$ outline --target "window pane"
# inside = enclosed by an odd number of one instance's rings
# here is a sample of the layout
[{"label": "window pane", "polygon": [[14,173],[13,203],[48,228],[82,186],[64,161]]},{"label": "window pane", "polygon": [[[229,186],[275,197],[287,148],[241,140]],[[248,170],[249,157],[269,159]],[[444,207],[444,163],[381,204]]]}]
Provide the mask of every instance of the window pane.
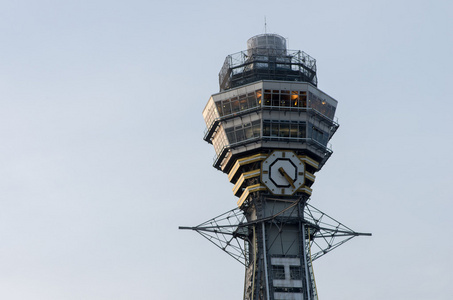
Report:
[{"label": "window pane", "polygon": [[245,97],[243,100],[242,98],[239,102],[240,106],[240,110],[243,110],[248,109],[248,105],[247,100]]},{"label": "window pane", "polygon": [[267,92],[267,89],[264,95],[264,105],[267,106],[271,106],[271,97],[272,97],[270,92],[271,91]]},{"label": "window pane", "polygon": [[280,136],[283,137],[289,137],[289,124],[280,124]]},{"label": "window pane", "polygon": [[280,97],[279,96],[281,95],[273,93],[272,96],[272,106],[279,106],[279,99]]},{"label": "window pane", "polygon": [[298,135],[299,138],[306,138],[306,125],[304,124],[299,124]]},{"label": "window pane", "polygon": [[223,107],[223,115],[226,115],[231,114],[231,108],[230,101],[228,100],[224,100],[226,101],[222,101]]},{"label": "window pane", "polygon": [[278,137],[279,129],[279,124],[277,123],[271,123],[271,136],[276,137]]},{"label": "window pane", "polygon": [[281,95],[280,102],[280,106],[289,107],[290,105],[290,95]]},{"label": "window pane", "polygon": [[298,129],[299,125],[297,124],[290,124],[290,137],[295,138],[299,137],[298,136]]},{"label": "window pane", "polygon": [[245,133],[245,138],[248,139],[253,138],[253,132],[252,127],[248,127],[244,129]]},{"label": "window pane", "polygon": [[244,130],[242,129],[236,131],[236,136],[237,142],[243,141],[245,138],[244,134]]},{"label": "window pane", "polygon": [[270,133],[271,127],[269,122],[264,122],[263,125],[263,136],[270,136]]},{"label": "window pane", "polygon": [[297,91],[292,91],[291,96],[291,107],[298,107],[299,100],[299,96]]},{"label": "window pane", "polygon": [[259,137],[261,132],[260,131],[261,124],[260,120],[256,120],[258,121],[253,121],[252,123],[253,137]]},{"label": "window pane", "polygon": [[238,112],[240,107],[239,105],[239,101],[237,100],[232,101],[234,100],[231,101],[232,113]]},{"label": "window pane", "polygon": [[253,96],[249,96],[247,99],[249,109],[250,108],[257,106],[256,98]]},{"label": "window pane", "polygon": [[256,99],[257,99],[259,104],[261,104],[262,91],[260,90],[256,90]]}]

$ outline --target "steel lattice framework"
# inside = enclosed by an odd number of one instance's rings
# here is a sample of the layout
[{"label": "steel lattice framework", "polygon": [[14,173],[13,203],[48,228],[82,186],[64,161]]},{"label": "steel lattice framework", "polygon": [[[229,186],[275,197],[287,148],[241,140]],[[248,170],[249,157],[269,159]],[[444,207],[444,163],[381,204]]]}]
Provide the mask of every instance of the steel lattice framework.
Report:
[{"label": "steel lattice framework", "polygon": [[[197,232],[233,258],[245,266],[250,265],[249,256],[249,250],[247,246],[250,242],[249,228],[261,223],[276,220],[275,225],[285,223],[285,217],[280,217],[287,211],[291,215],[291,210],[295,210],[302,199],[300,199],[284,210],[280,211],[269,217],[257,220],[251,222],[247,222],[244,212],[238,208],[233,209],[193,227],[180,226],[179,229],[189,229]],[[355,231],[343,224],[311,205],[306,203],[304,207],[304,217],[303,222],[306,226],[310,244],[309,244],[312,262],[317,259],[357,236],[371,236],[371,233],[363,233]]]}]

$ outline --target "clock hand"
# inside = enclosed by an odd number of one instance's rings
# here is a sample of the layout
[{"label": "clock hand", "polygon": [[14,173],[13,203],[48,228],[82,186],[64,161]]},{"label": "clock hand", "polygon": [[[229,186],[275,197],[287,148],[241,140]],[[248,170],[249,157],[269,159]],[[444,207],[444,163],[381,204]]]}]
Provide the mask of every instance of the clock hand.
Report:
[{"label": "clock hand", "polygon": [[282,176],[284,176],[286,180],[290,183],[291,186],[295,189],[294,181],[293,180],[286,172],[281,166],[278,170]]}]

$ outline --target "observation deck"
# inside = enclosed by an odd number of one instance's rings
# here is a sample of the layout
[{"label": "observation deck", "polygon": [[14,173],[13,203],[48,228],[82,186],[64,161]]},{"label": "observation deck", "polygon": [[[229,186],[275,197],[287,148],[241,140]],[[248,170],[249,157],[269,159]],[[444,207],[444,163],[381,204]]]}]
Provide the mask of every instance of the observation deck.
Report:
[{"label": "observation deck", "polygon": [[281,36],[274,34],[265,34],[251,37],[247,43],[248,49],[234,54],[228,55],[219,74],[219,81],[220,91],[224,91],[250,83],[262,80],[267,80],[305,82],[311,83],[312,85],[317,86],[316,64],[316,60],[304,52],[299,50],[286,50],[286,40]]}]

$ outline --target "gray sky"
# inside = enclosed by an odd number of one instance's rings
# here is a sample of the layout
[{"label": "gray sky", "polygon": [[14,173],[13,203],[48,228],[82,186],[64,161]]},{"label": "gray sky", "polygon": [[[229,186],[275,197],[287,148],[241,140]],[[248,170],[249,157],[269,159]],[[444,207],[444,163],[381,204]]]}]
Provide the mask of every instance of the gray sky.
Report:
[{"label": "gray sky", "polygon": [[116,299],[242,299],[244,272],[242,266],[195,233],[177,230],[178,225],[195,225],[235,207],[236,201],[226,176],[212,167],[214,149],[202,140],[204,127],[201,111],[212,93],[218,92],[218,73],[227,55],[246,49],[247,38],[264,32],[264,15],[268,24],[267,31],[287,37],[290,49],[300,49],[317,59],[319,88],[339,101],[337,115],[341,126],[332,140],[334,154],[317,177],[311,203],[353,229],[374,233],[372,238],[356,238],[314,263],[320,300],[380,299],[451,299],[453,294],[452,223],[453,174],[452,97],[453,67],[453,5],[451,1],[284,1],[189,1],[26,1],[0,0],[0,299]]}]

